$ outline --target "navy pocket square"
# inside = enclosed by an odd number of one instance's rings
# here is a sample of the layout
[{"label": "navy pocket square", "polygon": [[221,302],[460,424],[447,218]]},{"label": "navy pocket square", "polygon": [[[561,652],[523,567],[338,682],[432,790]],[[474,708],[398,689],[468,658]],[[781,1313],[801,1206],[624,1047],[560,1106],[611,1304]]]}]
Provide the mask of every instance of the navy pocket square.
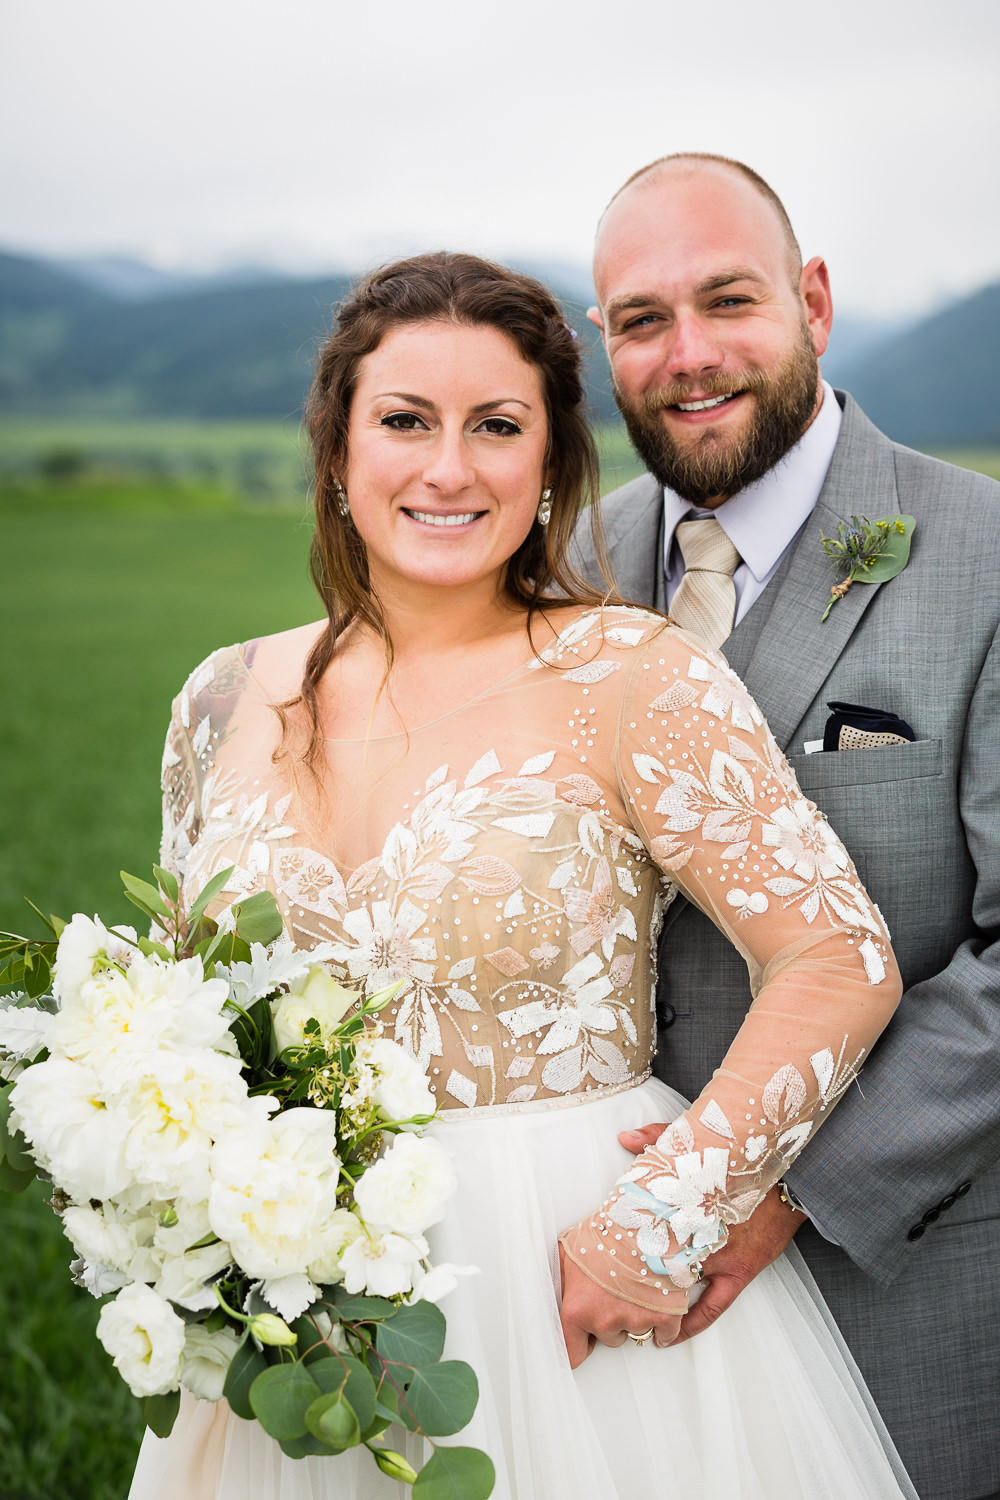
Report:
[{"label": "navy pocket square", "polygon": [[879,748],[913,742],[917,738],[910,725],[896,715],[881,710],[839,702],[830,702],[826,705],[832,712],[824,727],[823,752]]}]

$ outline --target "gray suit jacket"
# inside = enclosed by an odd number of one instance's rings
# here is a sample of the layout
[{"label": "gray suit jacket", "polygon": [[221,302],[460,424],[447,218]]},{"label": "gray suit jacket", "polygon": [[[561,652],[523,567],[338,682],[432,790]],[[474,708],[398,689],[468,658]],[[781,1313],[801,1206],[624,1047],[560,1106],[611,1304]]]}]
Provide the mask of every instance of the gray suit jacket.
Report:
[{"label": "gray suit jacket", "polygon": [[[1000,485],[890,443],[849,398],[837,392],[845,416],[817,508],[775,576],[722,649],[761,705],[806,794],[820,805],[843,840],[889,925],[906,987],[900,1010],[853,1088],[789,1173],[789,1182],[842,1250],[807,1227],[796,1236],[863,1371],[924,1500],[971,1500],[1000,1490],[1000,1269],[1000,656]],[[738,955],[700,912],[681,900],[670,909],[660,948],[658,999],[662,1018],[656,1071],[691,1098],[700,1091],[732,1040],[750,1000],[746,971]],[[648,475],[604,498],[601,516],[618,586],[627,599],[664,608],[662,491]],[[884,586],[855,585],[820,623],[834,575],[818,541],[854,512],[873,518],[908,512],[916,518],[910,563]],[[822,738],[831,699],[894,712],[915,728],[916,743],[870,751],[804,754],[804,742]],[[592,547],[581,537],[582,567],[598,582]]]}]

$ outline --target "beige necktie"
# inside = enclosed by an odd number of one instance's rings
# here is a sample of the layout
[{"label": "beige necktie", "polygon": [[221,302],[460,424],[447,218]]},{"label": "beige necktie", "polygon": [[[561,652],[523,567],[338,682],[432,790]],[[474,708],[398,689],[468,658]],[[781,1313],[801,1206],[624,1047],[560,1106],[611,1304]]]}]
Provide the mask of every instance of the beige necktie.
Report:
[{"label": "beige necktie", "polygon": [[740,560],[738,552],[716,518],[686,520],[677,525],[675,535],[684,560],[685,572],[669,606],[669,613],[672,619],[713,648],[719,648],[732,632],[736,608],[736,595],[733,574]]}]

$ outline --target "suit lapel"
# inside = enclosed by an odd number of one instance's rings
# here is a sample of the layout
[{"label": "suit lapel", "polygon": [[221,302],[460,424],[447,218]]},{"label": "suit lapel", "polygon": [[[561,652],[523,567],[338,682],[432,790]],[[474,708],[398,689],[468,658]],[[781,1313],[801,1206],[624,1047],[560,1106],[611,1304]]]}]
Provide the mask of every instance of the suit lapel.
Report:
[{"label": "suit lapel", "polygon": [[623,598],[652,604],[662,609],[665,590],[662,537],[663,523],[663,490],[651,476],[645,475],[618,492],[613,513],[603,506],[601,514],[607,551],[613,562],[616,585]]},{"label": "suit lapel", "polygon": [[855,584],[821,622],[832,583],[840,580],[821,547],[820,534],[835,535],[837,523],[859,513],[872,519],[899,511],[890,443],[866,419],[851,398],[847,396],[840,436],[816,507],[778,573],[723,649],[759,704],[780,746],[785,750],[878,590],[878,585]]}]

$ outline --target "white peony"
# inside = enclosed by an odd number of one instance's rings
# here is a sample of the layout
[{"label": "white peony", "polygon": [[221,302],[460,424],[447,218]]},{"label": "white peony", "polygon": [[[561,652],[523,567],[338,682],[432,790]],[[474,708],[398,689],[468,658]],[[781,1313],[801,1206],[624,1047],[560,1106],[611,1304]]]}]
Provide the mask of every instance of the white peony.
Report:
[{"label": "white peony", "polygon": [[134,1396],[142,1397],[167,1393],[177,1387],[185,1341],[185,1324],[169,1305],[148,1286],[134,1283],[125,1287],[112,1302],[102,1307],[96,1333]]},{"label": "white peony", "polygon": [[364,1228],[356,1214],[349,1209],[337,1208],[327,1219],[322,1226],[314,1255],[307,1268],[308,1274],[312,1280],[321,1284],[332,1285],[342,1281],[341,1257],[348,1246],[364,1233]]},{"label": "white peony", "polygon": [[300,1273],[311,1263],[320,1246],[323,1224],[335,1211],[340,1165],[337,1155],[336,1118],[333,1112],[304,1106],[288,1110],[270,1120],[230,1134],[217,1143],[211,1154],[212,1185],[209,1197],[209,1218],[213,1231],[232,1248],[235,1259],[249,1275],[266,1279]]},{"label": "white peony", "polygon": [[32,1059],[43,1049],[50,1047],[50,1033],[56,1016],[33,1006],[19,1006],[12,1003],[18,996],[0,997],[0,1053],[13,1060]]},{"label": "white peony", "polygon": [[228,1370],[240,1342],[239,1338],[229,1327],[210,1334],[202,1323],[187,1324],[179,1382],[198,1399],[213,1402],[220,1400]]},{"label": "white peony", "polygon": [[235,1040],[229,1030],[230,1015],[224,1011],[230,989],[224,979],[205,980],[201,960],[194,958],[172,963],[138,954],[125,974],[114,968],[104,969],[68,993],[50,1034],[51,1049],[76,1060],[89,1062],[99,1071],[115,1053],[140,1054],[163,1047],[215,1048],[235,1055]]},{"label": "white peony", "polygon": [[128,965],[138,952],[137,935],[133,928],[125,926],[118,928],[121,937],[111,933],[98,918],[90,919],[78,912],[65,927],[59,938],[53,974],[53,992],[63,1005],[75,998],[84,982],[109,965]]},{"label": "white peony", "polygon": [[249,1098],[238,1060],[204,1048],[198,1051],[157,1050],[130,1057],[119,1055],[104,1068],[104,1083],[117,1106],[129,1117],[129,1133],[125,1145],[125,1159],[136,1185],[148,1188],[151,1197],[169,1199],[179,1196],[192,1200],[207,1200],[210,1185],[209,1158],[214,1140],[229,1131],[239,1131],[265,1111],[268,1101]]},{"label": "white peony", "polygon": [[346,1291],[351,1294],[364,1292],[370,1295],[389,1297],[410,1292],[419,1273],[420,1261],[430,1252],[427,1242],[419,1236],[408,1238],[392,1233],[375,1233],[359,1236],[343,1251],[341,1263]]},{"label": "white peony", "polygon": [[439,1142],[409,1134],[397,1136],[384,1156],[369,1167],[356,1186],[354,1196],[359,1213],[369,1227],[404,1234],[419,1234],[443,1217],[446,1202],[456,1188],[455,1170],[450,1158]]},{"label": "white peony", "polygon": [[356,1062],[361,1071],[362,1083],[344,1103],[349,1105],[362,1092],[372,1099],[384,1119],[394,1121],[406,1121],[418,1116],[435,1114],[436,1102],[423,1069],[401,1046],[383,1037],[372,1035],[361,1040],[356,1050]]},{"label": "white peony", "polygon": [[290,991],[271,1003],[276,1038],[279,1051],[304,1045],[306,1039],[305,1026],[312,1018],[319,1024],[319,1039],[326,1042],[347,1011],[358,1002],[357,992],[340,985],[323,967],[313,966],[304,978],[294,981]]},{"label": "white peony", "polygon": [[126,1116],[103,1101],[98,1078],[91,1068],[62,1058],[50,1058],[25,1070],[11,1089],[12,1123],[26,1135],[38,1163],[72,1199],[82,1202],[116,1196],[129,1183],[131,1175],[125,1161],[125,1145],[128,1123]]}]

